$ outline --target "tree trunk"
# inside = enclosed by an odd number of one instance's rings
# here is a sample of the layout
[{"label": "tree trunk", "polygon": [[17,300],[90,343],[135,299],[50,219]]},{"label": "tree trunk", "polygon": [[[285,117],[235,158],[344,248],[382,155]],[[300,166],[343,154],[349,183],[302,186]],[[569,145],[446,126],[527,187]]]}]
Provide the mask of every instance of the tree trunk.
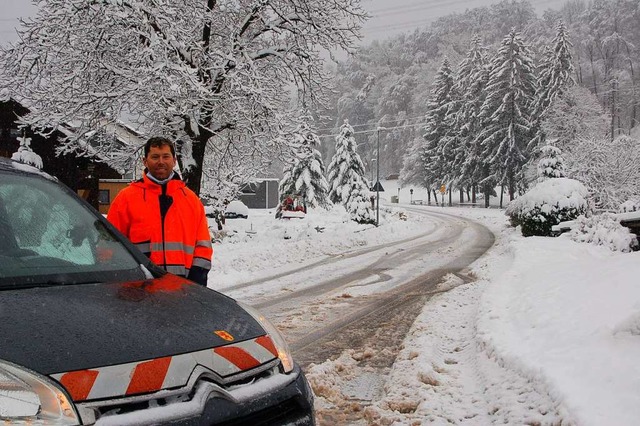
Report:
[{"label": "tree trunk", "polygon": [[611,100],[611,122],[610,127],[611,135],[610,139],[612,143],[614,139],[615,128],[616,112],[616,81],[614,80],[612,81]]},{"label": "tree trunk", "polygon": [[436,205],[438,205],[438,201],[437,194],[435,189],[431,190],[433,191],[434,198],[436,203]]},{"label": "tree trunk", "polygon": [[593,82],[593,90],[595,95],[598,96],[598,92],[597,85],[595,67],[593,55],[593,51],[590,51],[590,60],[591,70]]},{"label": "tree trunk", "polygon": [[460,204],[463,204],[464,202],[464,188],[461,186],[459,189],[459,200]]},{"label": "tree trunk", "polygon": [[431,205],[431,193],[429,189],[427,189],[427,195],[428,201],[428,205]]},{"label": "tree trunk", "polygon": [[629,134],[631,133],[631,129],[636,125],[637,107],[636,100],[637,92],[637,88],[634,69],[630,49],[628,43],[626,47],[627,51],[627,55],[630,69],[631,77],[631,81],[633,86],[632,93],[632,109],[629,126]]},{"label": "tree trunk", "polygon": [[489,208],[490,204],[490,194],[491,194],[490,190],[489,185],[485,184],[484,187],[485,201],[484,199],[485,208]]},{"label": "tree trunk", "polygon": [[183,175],[182,177],[187,187],[196,193],[196,195],[200,195],[202,180],[203,164],[206,144],[208,137],[201,134],[196,140],[192,139],[192,156],[195,164],[186,170],[184,170],[182,159],[180,152],[180,143],[178,147],[178,154],[179,166],[183,171]]},{"label": "tree trunk", "polygon": [[475,204],[476,202],[477,184],[473,184],[472,187],[472,195],[471,202]]},{"label": "tree trunk", "polygon": [[449,195],[448,200],[448,206],[451,207],[452,205],[452,191],[453,190],[449,189],[448,194]]},{"label": "tree trunk", "polygon": [[502,185],[500,185],[500,202],[499,204],[501,209],[503,208],[503,204],[504,186]]}]

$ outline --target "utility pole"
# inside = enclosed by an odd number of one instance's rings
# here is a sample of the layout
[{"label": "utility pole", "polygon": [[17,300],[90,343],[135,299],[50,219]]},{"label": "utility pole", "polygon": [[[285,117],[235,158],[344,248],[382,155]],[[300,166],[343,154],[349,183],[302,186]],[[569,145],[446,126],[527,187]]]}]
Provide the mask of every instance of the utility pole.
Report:
[{"label": "utility pole", "polygon": [[379,136],[381,128],[379,126],[377,129],[377,138],[376,161],[376,227],[380,226],[379,225],[379,204],[380,196],[379,192],[380,186],[379,180],[380,164],[379,152],[380,146]]}]

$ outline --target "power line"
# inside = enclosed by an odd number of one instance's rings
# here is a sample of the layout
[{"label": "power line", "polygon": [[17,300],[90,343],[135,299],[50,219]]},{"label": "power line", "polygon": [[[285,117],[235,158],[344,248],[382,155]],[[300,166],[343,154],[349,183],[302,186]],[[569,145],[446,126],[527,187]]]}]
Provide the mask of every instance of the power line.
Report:
[{"label": "power line", "polygon": [[[362,29],[363,33],[377,32],[377,30],[385,30],[412,29],[418,26],[430,23],[443,16],[448,16],[456,13],[455,9],[460,9],[456,6],[468,4],[468,0],[442,0],[425,5],[423,2],[396,7],[388,7],[379,9],[375,9],[371,11],[373,18],[383,18],[394,15],[408,14],[415,18],[417,12],[433,9],[442,8],[451,8],[453,10],[445,15],[436,13],[427,18],[422,18],[418,20],[413,20],[394,23],[390,24],[380,25]],[[483,4],[479,4],[474,8],[479,8]],[[377,12],[384,12],[378,15]],[[467,6],[464,10],[469,9]]]},{"label": "power line", "polygon": [[[391,119],[385,120],[386,123],[390,123],[402,121],[409,121],[419,119],[424,119],[424,115],[419,116],[396,119],[395,120]],[[352,128],[366,127],[376,125],[380,125],[380,120],[376,120],[378,121],[354,125],[351,125]],[[317,129],[314,129],[319,132],[335,130],[336,126],[333,127]]]},{"label": "power line", "polygon": [[427,4],[423,1],[416,2],[401,6],[393,7],[387,7],[376,9],[371,10],[372,15],[373,14],[381,12],[400,12],[404,10],[407,12],[423,10],[427,9],[431,9],[444,6],[454,6],[460,4],[465,4],[469,2],[466,0],[441,0],[433,2]]},{"label": "power line", "polygon": [[378,30],[385,30],[408,29],[413,29],[419,26],[427,24],[433,22],[433,18],[429,18],[425,19],[417,20],[403,22],[395,24],[381,25],[362,29],[362,33],[383,32]]},{"label": "power line", "polygon": [[[383,127],[381,126],[378,128],[366,130],[356,131],[352,134],[368,134],[376,132],[379,130],[382,131],[386,131],[406,128],[422,126],[425,124],[423,123],[416,123],[412,124],[390,127]],[[341,133],[336,133],[338,134],[318,135],[319,138],[336,137]]]}]

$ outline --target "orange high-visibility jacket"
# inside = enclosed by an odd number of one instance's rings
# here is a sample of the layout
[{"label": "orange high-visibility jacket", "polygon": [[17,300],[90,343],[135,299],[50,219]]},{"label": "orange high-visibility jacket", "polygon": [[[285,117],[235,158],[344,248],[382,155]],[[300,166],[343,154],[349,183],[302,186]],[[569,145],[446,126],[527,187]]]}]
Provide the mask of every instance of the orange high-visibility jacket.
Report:
[{"label": "orange high-visibility jacket", "polygon": [[[131,183],[128,187],[120,191],[109,208],[107,219],[156,264],[174,274],[187,277],[206,286],[206,275],[210,269],[213,252],[208,225],[203,206],[197,195],[187,187],[183,181],[176,174],[173,179],[166,183],[166,197],[161,197],[164,188],[149,179],[145,173],[142,179]],[[161,199],[167,208],[164,219],[161,215]]]}]

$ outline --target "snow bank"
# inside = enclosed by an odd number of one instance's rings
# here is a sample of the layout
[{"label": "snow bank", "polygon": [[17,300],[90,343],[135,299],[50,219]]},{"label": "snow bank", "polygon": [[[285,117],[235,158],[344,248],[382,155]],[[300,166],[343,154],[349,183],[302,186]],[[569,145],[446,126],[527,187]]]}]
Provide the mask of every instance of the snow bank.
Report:
[{"label": "snow bank", "polygon": [[640,341],[634,333],[640,313],[640,287],[635,279],[640,273],[640,253],[623,254],[612,252],[606,249],[577,243],[565,238],[550,239],[534,237],[526,240],[517,238],[512,244],[515,255],[514,263],[509,270],[491,282],[481,299],[478,324],[478,340],[488,353],[492,353],[508,367],[515,369],[539,383],[544,383],[553,399],[580,425],[634,425],[640,417],[640,370],[637,361],[640,356]]}]

